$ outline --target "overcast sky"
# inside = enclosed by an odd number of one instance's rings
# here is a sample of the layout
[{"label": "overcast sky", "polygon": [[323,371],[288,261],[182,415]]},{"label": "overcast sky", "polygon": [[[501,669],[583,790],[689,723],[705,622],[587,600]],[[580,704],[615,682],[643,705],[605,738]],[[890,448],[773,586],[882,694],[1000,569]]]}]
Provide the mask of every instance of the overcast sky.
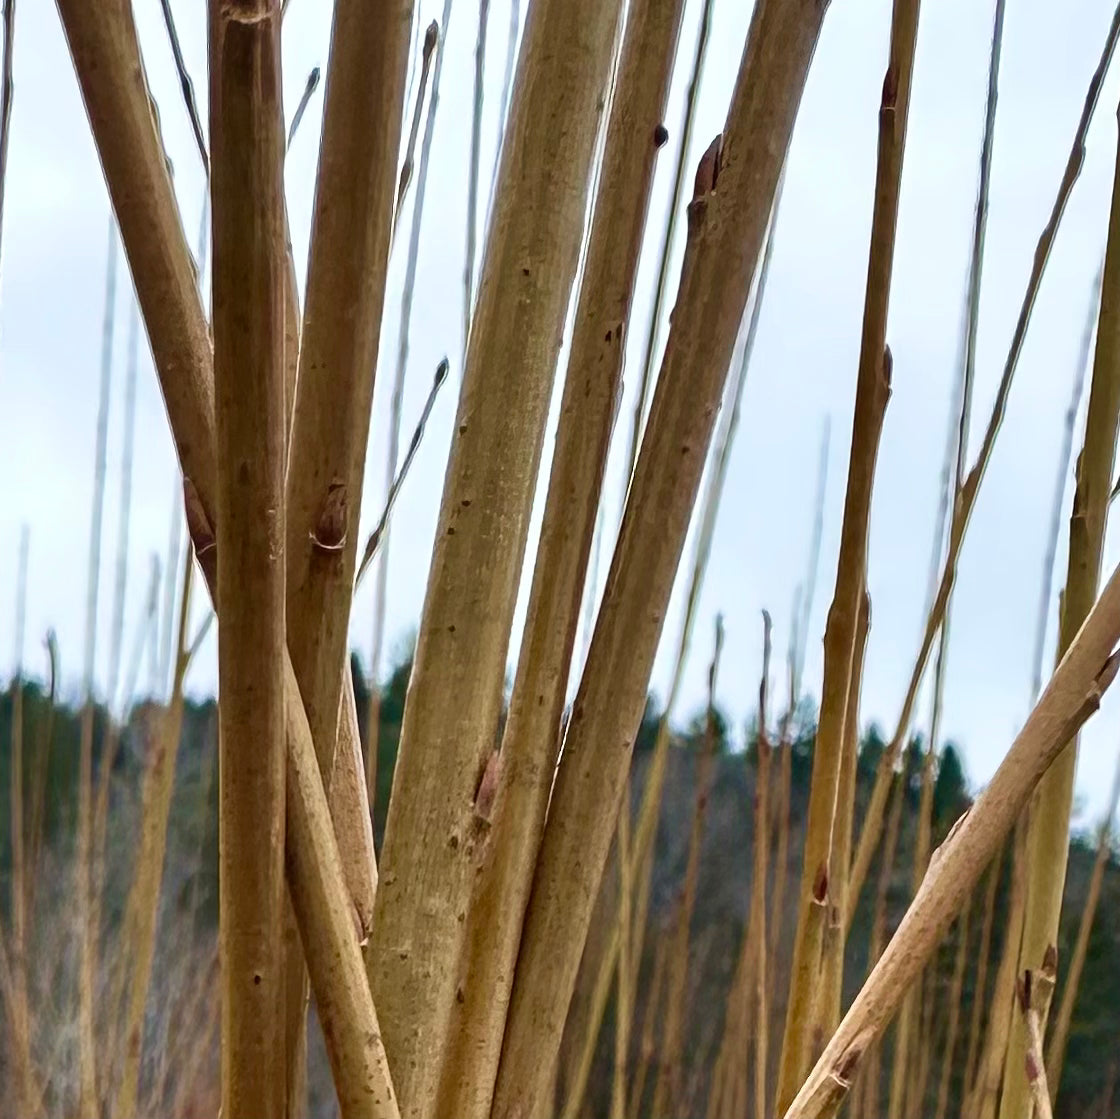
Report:
[{"label": "overcast sky", "polygon": [[[805,688],[819,695],[821,637],[833,583],[847,461],[874,176],[877,108],[887,50],[889,0],[835,0],[827,16],[792,144],[771,272],[680,711],[686,717],[702,703],[713,616],[722,611],[728,631],[718,697],[740,727],[758,692],[761,608],[774,614],[776,665],[788,640],[791,599],[806,567],[821,425],[831,416],[832,436],[820,577],[809,633]],[[80,677],[109,206],[54,4],[33,0],[17,7],[14,106],[0,282],[0,633],[12,634],[18,529],[31,526],[31,563],[25,655],[31,671],[42,674],[41,638],[49,625],[57,629],[66,684],[75,692]],[[874,607],[861,718],[893,729],[924,621],[933,520],[959,336],[982,124],[992,5],[990,0],[941,0],[921,13],[888,336],[894,355],[893,391],[882,442],[871,530],[869,585]],[[964,550],[952,622],[944,730],[962,744],[970,781],[979,787],[991,774],[1028,712],[1039,588],[1063,425],[1091,290],[1103,250],[1116,145],[1117,73],[1107,80],[1085,161],[1049,265],[1001,433]],[[1046,220],[1112,13],[1104,2],[1019,0],[1007,12],[983,290],[972,445],[975,454],[1008,346],[1038,234]],[[421,240],[404,412],[409,432],[441,356],[453,367],[393,520],[386,667],[419,618],[461,367],[461,284],[477,0],[453,0]],[[142,333],[126,632],[129,646],[142,617],[152,553],[165,554],[178,481],[163,407]],[[189,241],[196,242],[204,183],[156,0],[134,0],[148,74],[158,105]],[[630,336],[627,387],[634,388],[701,3],[688,0],[671,100]],[[99,673],[104,680],[117,525],[124,375],[132,291],[123,266],[116,300],[115,363],[100,603]],[[747,27],[748,5],[717,0],[690,164],[722,126]],[[364,505],[363,537],[380,512],[388,399],[397,353],[409,204],[394,257],[383,331]],[[289,115],[313,66],[327,64],[330,6],[322,0],[292,0],[284,35],[284,84]],[[1078,779],[1078,826],[1092,822],[1103,807],[1120,739],[1120,700],[1111,697],[1084,736]],[[286,165],[290,212],[301,279],[307,249],[322,100],[313,101]],[[483,182],[492,167],[510,12],[508,2],[493,0],[486,70]],[[195,88],[206,91],[204,4],[173,3]],[[652,686],[664,696],[680,628],[681,579],[667,622]],[[372,578],[354,603],[352,642],[368,656],[372,628]],[[212,689],[216,672],[213,634],[192,671],[194,690]],[[616,453],[604,492],[609,524],[616,523],[621,483]],[[443,0],[421,0],[421,21],[442,15]],[[1064,579],[1064,522],[1055,582]],[[623,406],[618,443],[627,437],[630,408]],[[1105,564],[1120,558],[1111,532]]]}]

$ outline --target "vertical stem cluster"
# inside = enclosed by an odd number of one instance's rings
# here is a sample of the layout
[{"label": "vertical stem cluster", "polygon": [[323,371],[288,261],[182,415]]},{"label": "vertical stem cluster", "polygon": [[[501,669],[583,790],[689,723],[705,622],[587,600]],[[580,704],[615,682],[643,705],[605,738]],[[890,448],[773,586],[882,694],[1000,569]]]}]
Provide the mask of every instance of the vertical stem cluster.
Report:
[{"label": "vertical stem cluster", "polygon": [[607,77],[619,3],[540,0],[529,11],[491,231],[487,241],[419,638],[406,704],[367,967],[406,1114],[431,1115],[441,1075],[435,1055],[447,1052],[467,909],[490,810],[475,799],[498,726],[505,662],[555,366],[581,239],[599,102]]},{"label": "vertical stem cluster", "polygon": [[632,744],[643,711],[651,668],[710,442],[736,336],[757,269],[786,151],[825,10],[815,3],[780,4],[764,0],[755,9],[724,135],[707,150],[697,172],[679,290],[660,376],[586,664],[572,710],[526,916],[492,1114],[499,1119],[535,1108],[546,1090],[547,1067],[556,1053],[629,767]]},{"label": "vertical stem cluster", "polygon": [[615,96],[606,130],[605,155],[575,319],[555,447],[521,650],[501,746],[501,779],[483,866],[471,906],[461,988],[465,999],[457,1006],[451,1052],[446,1059],[440,1111],[449,1115],[486,1111],[493,1090],[520,935],[559,747],[561,718],[604,470],[618,404],[633,287],[644,230],[663,113],[683,7],[681,0],[636,0],[630,7]]},{"label": "vertical stem cluster", "polygon": [[656,354],[656,349],[668,287],[671,253],[683,198],[699,90],[704,68],[710,34],[713,0],[704,0],[691,73],[682,116],[681,131],[667,218],[662,237],[654,298],[650,310],[640,376],[631,425],[623,492],[623,499],[635,466],[642,435]]},{"label": "vertical stem cluster", "polygon": [[[217,552],[213,518],[217,503],[213,370],[208,329],[145,83],[131,6],[123,0],[112,0],[95,9],[74,0],[58,0],[58,7],[122,235],[147,328],[185,482],[188,523],[212,597],[217,598]],[[343,878],[343,865],[305,711],[290,660],[284,658],[285,719],[288,744],[286,866],[290,892],[344,1115],[395,1116],[396,1107],[369,989],[363,981],[358,915]]]}]

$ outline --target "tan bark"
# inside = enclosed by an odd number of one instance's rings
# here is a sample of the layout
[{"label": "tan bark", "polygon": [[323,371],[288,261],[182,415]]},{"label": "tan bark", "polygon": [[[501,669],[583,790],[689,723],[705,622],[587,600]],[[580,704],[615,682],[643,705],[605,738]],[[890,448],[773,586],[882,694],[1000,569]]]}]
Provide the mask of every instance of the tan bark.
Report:
[{"label": "tan bark", "polygon": [[666,607],[688,527],[735,340],[757,267],[786,151],[824,11],[816,4],[778,5],[765,0],[755,10],[721,149],[709,147],[698,172],[680,287],[660,377],[586,665],[569,724],[523,932],[494,1105],[494,1119],[503,1119],[533,1106],[543,1090],[540,1070],[558,1047],[595,896],[606,859]]},{"label": "tan bark", "polygon": [[[317,183],[287,491],[288,629],[292,659],[328,792],[338,767],[354,768],[356,732],[350,727],[336,764],[335,740],[341,721],[339,703],[350,671],[346,653],[363,475],[388,260],[412,6],[411,0],[396,0],[372,10],[358,0],[343,0],[335,9],[326,86],[323,137]],[[336,820],[340,847],[368,834],[367,879],[358,910],[373,900],[372,838],[368,827],[343,830],[343,820]],[[360,797],[366,786],[363,779],[350,790]]]},{"label": "tan bark", "polygon": [[643,237],[659,135],[683,6],[680,0],[642,0],[631,5],[616,91],[607,128],[606,150],[575,321],[551,473],[519,661],[501,748],[501,782],[485,859],[468,919],[468,938],[460,983],[465,1000],[455,1008],[451,1051],[444,1062],[440,1112],[466,1115],[486,1111],[493,1091],[520,935],[559,746],[560,724],[604,470],[621,388],[622,367],[634,279]]},{"label": "tan bark", "polygon": [[285,458],[283,164],[278,2],[213,5],[217,56],[211,58],[211,97],[214,345],[218,479],[218,599],[223,606],[219,632],[219,719],[220,935],[222,970],[222,1112],[229,1119],[282,1113],[284,1076],[277,1063],[283,1049],[278,1023],[283,989],[281,934],[283,919],[284,780],[283,661],[285,641],[284,580],[284,464]]},{"label": "tan bark", "polygon": [[365,975],[358,939],[358,923],[345,887],[340,856],[304,712],[290,667],[286,697],[289,724],[299,748],[289,749],[287,774],[289,837],[285,861],[291,895],[329,1057],[343,1119],[397,1119],[399,1112],[376,1014]]},{"label": "tan bark", "polygon": [[478,28],[475,52],[472,125],[468,185],[466,252],[464,268],[463,345],[465,353],[469,336],[474,299],[474,286],[477,236],[479,224],[479,171],[484,92],[485,53],[491,0],[479,0]]},{"label": "tan bark", "polygon": [[1043,1025],[1055,984],[1057,963],[1056,949],[1050,948],[1040,971],[1025,971],[1019,979],[1017,989],[1018,1008],[1026,1035],[1024,1069],[1029,1101],[1026,1114],[1037,1119],[1054,1119],[1043,1054]]},{"label": "tan bark", "polygon": [[383,851],[368,970],[406,1115],[429,1116],[435,1104],[441,1068],[433,1056],[448,1050],[466,913],[491,806],[475,801],[497,729],[508,644],[562,327],[576,269],[597,120],[596,107],[605,85],[619,3],[541,0],[529,11],[491,231],[487,243],[417,649],[406,706]]},{"label": "tan bark", "polygon": [[812,1119],[834,1115],[848,1094],[852,1076],[863,1054],[876,1041],[897,1010],[906,992],[920,977],[948,925],[961,909],[1050,764],[1098,707],[1101,696],[1116,676],[1120,658],[1111,652],[1120,638],[1120,571],[1116,570],[1026,723],[988,785],[935,854],[921,888],[884,953],[786,1113],[786,1119]]},{"label": "tan bark", "polygon": [[[382,656],[386,614],[389,541],[389,522],[387,516],[380,543],[380,552],[374,595],[373,636],[370,661],[370,695],[367,728],[366,780],[371,823],[376,809],[381,697],[379,675]],[[438,44],[438,26],[433,20],[425,34],[415,109],[397,189],[392,236],[394,243],[399,227],[400,211],[406,189],[411,177],[414,154],[433,54]],[[384,486],[387,511],[396,481],[403,400],[404,364],[398,359],[391,403],[390,425]],[[420,221],[420,212],[417,208],[413,214],[414,229]],[[408,268],[412,267],[414,252],[410,242]],[[428,120],[434,120],[433,109],[429,108]],[[366,562],[364,555],[358,578]],[[402,324],[402,331],[407,332],[407,324]],[[418,240],[418,229],[412,237]]]}]

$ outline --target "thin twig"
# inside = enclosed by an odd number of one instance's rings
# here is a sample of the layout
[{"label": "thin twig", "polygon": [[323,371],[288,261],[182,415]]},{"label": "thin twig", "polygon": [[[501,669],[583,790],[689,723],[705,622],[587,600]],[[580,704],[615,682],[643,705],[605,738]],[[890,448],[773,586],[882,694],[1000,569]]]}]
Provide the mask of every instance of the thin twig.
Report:
[{"label": "thin twig", "polygon": [[15,0],[3,0],[3,68],[0,80],[0,234],[2,234],[12,107],[14,94],[13,65],[14,32],[15,22]]},{"label": "thin twig", "polygon": [[[184,681],[191,657],[184,644],[190,606],[193,554],[188,544],[183,570],[177,627],[177,647],[170,705],[160,711],[142,784],[139,850],[127,904],[124,927],[128,938],[121,958],[128,960],[129,973],[127,1015],[121,1039],[123,1063],[114,1113],[124,1116],[136,1113],[143,1048],[145,1014],[155,943],[156,928],[164,866],[173,780],[183,721]],[[121,968],[119,985],[123,992],[125,968]],[[116,1029],[116,994],[111,1022]]]},{"label": "thin twig", "polygon": [[437,396],[447,377],[450,362],[444,357],[437,367],[435,376],[403,460],[389,490],[382,513],[365,546],[355,579],[355,592],[382,544],[390,517],[413,460],[420,445]]},{"label": "thin twig", "polygon": [[491,176],[488,211],[485,225],[489,228],[496,189],[501,154],[504,144],[507,121],[507,114],[517,53],[520,22],[520,0],[511,0],[504,74],[498,116],[499,139],[496,143]]},{"label": "thin twig", "polygon": [[795,698],[800,697],[809,628],[818,580],[819,563],[823,533],[824,511],[828,480],[831,425],[831,417],[827,414],[823,420],[819,453],[817,486],[814,507],[814,514],[805,581],[802,585],[800,614],[795,610],[795,634],[797,639],[794,643],[796,654],[793,682],[793,694]]},{"label": "thin twig", "polygon": [[466,221],[467,231],[466,256],[464,267],[463,348],[465,355],[469,337],[471,316],[473,308],[473,296],[478,218],[479,171],[484,91],[484,66],[490,7],[490,0],[479,0],[478,28],[475,55],[474,88]]},{"label": "thin twig", "polygon": [[1043,681],[1045,644],[1050,614],[1054,570],[1060,533],[1065,494],[1067,489],[1075,428],[1087,373],[1092,361],[1092,342],[1099,314],[1104,265],[1103,258],[1093,284],[1068,406],[1064,419],[1062,442],[1059,453],[1046,550],[1043,561],[1043,577],[1040,585],[1039,606],[1036,627],[1030,700],[1032,704],[1041,690]]},{"label": "thin twig", "polygon": [[173,55],[184,103],[189,117],[196,144],[207,180],[210,173],[209,158],[192,82],[182,52],[170,0],[160,0],[164,22]]},{"label": "thin twig", "polygon": [[311,98],[319,86],[321,75],[320,66],[315,66],[310,72],[300,99],[292,118],[287,134],[286,149],[290,150]]},{"label": "thin twig", "polygon": [[[434,20],[428,26],[423,43],[420,79],[410,130],[404,157],[399,176],[394,214],[393,230],[395,235],[408,188],[412,179],[415,151],[431,66],[432,55],[439,45],[440,24]],[[436,102],[436,91],[437,81],[433,79],[433,91],[432,102]],[[430,103],[428,112],[430,120],[434,115],[434,108]],[[437,61],[437,77],[439,67]]]},{"label": "thin twig", "polygon": [[111,385],[117,261],[117,232],[115,218],[110,214],[102,340],[101,367],[87,581],[86,625],[83,671],[83,708],[80,746],[78,851],[76,860],[78,917],[81,930],[79,1001],[80,1107],[81,1112],[97,1110],[97,1089],[94,997],[97,971],[97,916],[93,879],[93,742],[95,726],[94,679],[107,445],[108,416]]},{"label": "thin twig", "polygon": [[682,120],[681,135],[668,211],[662,239],[654,299],[650,311],[638,390],[631,427],[627,463],[623,484],[623,500],[635,467],[656,356],[657,341],[668,287],[672,246],[679,216],[689,161],[689,149],[694,126],[699,89],[701,83],[710,33],[713,0],[704,0],[692,68]]}]

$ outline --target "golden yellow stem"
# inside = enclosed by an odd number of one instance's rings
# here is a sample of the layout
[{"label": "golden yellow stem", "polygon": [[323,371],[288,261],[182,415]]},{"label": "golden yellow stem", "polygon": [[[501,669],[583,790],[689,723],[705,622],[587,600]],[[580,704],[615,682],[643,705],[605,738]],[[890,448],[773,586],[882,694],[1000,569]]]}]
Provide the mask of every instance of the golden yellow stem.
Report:
[{"label": "golden yellow stem", "polygon": [[[813,1016],[809,1011],[821,960],[812,950],[811,926],[816,922],[812,885],[820,867],[828,865],[839,781],[860,600],[865,577],[870,506],[880,434],[890,387],[890,353],[886,346],[887,321],[919,7],[919,0],[894,0],[889,56],[880,105],[878,158],[848,479],[834,596],[825,633],[825,652],[820,715],[813,758],[807,830],[803,856],[799,908],[776,1101],[779,1114],[787,1107],[803,1077],[811,1057]],[[837,939],[844,939],[842,926]]]}]

